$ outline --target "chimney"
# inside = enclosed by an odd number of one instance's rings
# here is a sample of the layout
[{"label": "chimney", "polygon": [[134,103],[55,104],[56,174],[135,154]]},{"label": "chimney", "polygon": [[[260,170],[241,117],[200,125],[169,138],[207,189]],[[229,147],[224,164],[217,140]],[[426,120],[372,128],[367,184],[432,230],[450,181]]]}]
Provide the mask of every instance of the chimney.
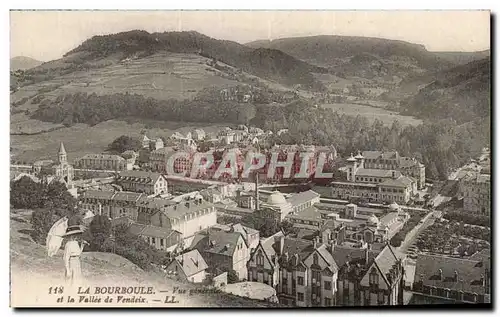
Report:
[{"label": "chimney", "polygon": [[365,250],[365,265],[369,265],[369,252],[371,248],[371,245],[370,245],[366,247]]},{"label": "chimney", "polygon": [[455,269],[454,274],[454,281],[457,282],[458,282],[458,273]]},{"label": "chimney", "polygon": [[439,280],[443,280],[443,274],[442,269],[439,269],[438,272]]},{"label": "chimney", "polygon": [[279,236],[277,240],[279,248],[279,253],[280,255],[283,254],[284,244],[284,236]]},{"label": "chimney", "polygon": [[259,176],[258,171],[255,171],[254,180],[255,178],[255,211],[259,211],[260,207],[259,194],[258,185],[259,187],[259,179],[258,181]]},{"label": "chimney", "polygon": [[314,249],[318,248],[320,244],[320,237],[318,236],[316,236],[313,241],[313,245]]},{"label": "chimney", "polygon": [[330,243],[330,251],[332,255],[334,254],[335,250],[335,242],[336,242],[335,240],[331,240]]}]

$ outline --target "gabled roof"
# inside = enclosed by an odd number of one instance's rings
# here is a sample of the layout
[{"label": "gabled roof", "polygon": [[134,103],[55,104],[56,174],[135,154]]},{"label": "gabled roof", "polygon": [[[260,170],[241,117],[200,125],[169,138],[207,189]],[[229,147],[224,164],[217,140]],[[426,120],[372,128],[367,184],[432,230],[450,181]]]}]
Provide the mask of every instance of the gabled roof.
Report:
[{"label": "gabled roof", "polygon": [[208,266],[206,262],[198,250],[195,249],[177,256],[175,259],[181,267],[184,273],[187,277],[191,276],[199,272],[206,270]]},{"label": "gabled roof", "polygon": [[238,224],[234,224],[232,227],[235,232],[240,232],[240,233],[248,235],[251,234],[259,233],[259,231],[255,229],[241,225],[239,222]]},{"label": "gabled roof", "polygon": [[338,270],[338,266],[333,256],[328,249],[328,248],[326,245],[322,244],[317,249],[317,250],[324,259],[329,265],[334,267],[337,271]]},{"label": "gabled roof", "polygon": [[[480,262],[467,259],[446,257],[437,255],[429,255],[419,254],[417,260],[415,272],[415,281],[420,281],[421,276],[424,285],[433,286],[454,290],[468,292],[474,292],[478,294],[485,294],[485,289],[480,282],[482,276],[485,272],[485,267],[479,264]],[[442,279],[439,279],[439,270],[442,269]],[[457,272],[458,282],[454,278],[455,270]]]}]

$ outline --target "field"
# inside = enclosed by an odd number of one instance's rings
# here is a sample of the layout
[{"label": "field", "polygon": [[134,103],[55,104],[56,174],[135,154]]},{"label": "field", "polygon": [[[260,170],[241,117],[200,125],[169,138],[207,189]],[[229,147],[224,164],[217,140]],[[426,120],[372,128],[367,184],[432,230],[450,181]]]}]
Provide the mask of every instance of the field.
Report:
[{"label": "field", "polygon": [[176,131],[186,134],[185,133],[195,128],[201,128],[208,132],[212,132],[224,126],[222,125],[215,125],[205,126],[201,124],[194,123],[160,122],[141,120],[141,123],[132,121],[129,123],[122,121],[110,120],[91,127],[85,124],[77,124],[71,127],[67,128],[66,127],[56,130],[33,135],[11,135],[11,159],[23,162],[32,162],[42,159],[56,159],[60,142],[64,142],[68,157],[70,162],[86,154],[103,152],[113,140],[122,135],[128,135],[134,137],[139,137],[144,130],[150,138],[167,137]]},{"label": "field", "polygon": [[403,116],[398,114],[398,113],[379,108],[356,104],[346,103],[334,103],[330,104],[324,104],[320,106],[331,109],[338,112],[338,113],[355,116],[359,115],[364,116],[372,123],[376,118],[380,120],[386,125],[391,125],[397,119],[403,126],[410,125],[418,125],[422,123],[422,121],[413,117],[409,116]]}]

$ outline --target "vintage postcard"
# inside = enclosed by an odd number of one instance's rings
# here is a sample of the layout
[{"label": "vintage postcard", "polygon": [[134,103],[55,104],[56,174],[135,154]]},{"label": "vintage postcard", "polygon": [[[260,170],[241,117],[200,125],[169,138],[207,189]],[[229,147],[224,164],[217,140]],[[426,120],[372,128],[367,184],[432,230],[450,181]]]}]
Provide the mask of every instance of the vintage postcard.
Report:
[{"label": "vintage postcard", "polygon": [[492,307],[491,290],[491,96],[490,11],[33,11],[11,10],[10,15],[10,282],[12,307],[255,307],[259,308],[433,306]]}]

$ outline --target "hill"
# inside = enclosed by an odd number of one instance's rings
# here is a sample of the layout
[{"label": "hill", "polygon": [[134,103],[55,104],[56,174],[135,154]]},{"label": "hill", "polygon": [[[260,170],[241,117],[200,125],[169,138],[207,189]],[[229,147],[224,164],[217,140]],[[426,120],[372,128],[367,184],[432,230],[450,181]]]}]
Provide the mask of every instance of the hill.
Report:
[{"label": "hill", "polygon": [[[11,211],[10,232],[11,286],[11,305],[16,307],[45,306],[56,307],[56,296],[48,294],[48,288],[62,285],[64,269],[61,250],[55,257],[48,258],[44,247],[33,242],[29,234],[31,226],[28,222],[30,211]],[[96,252],[83,252],[82,257],[82,268],[86,281],[86,286],[152,286],[157,293],[159,289],[172,291],[174,287],[195,292],[200,289],[193,286],[168,279],[158,273],[144,271],[127,260],[115,254]],[[262,307],[267,307],[273,304],[260,301],[251,300],[225,293],[202,293],[198,292],[190,295],[178,295],[179,304],[165,304],[152,302],[146,303],[143,307]],[[95,304],[80,304],[76,303],[74,307],[95,307]],[[159,298],[164,296],[159,294]],[[114,306],[112,302],[109,306]]]},{"label": "hill", "polygon": [[490,56],[490,50],[482,50],[484,51],[468,52],[434,52],[432,53],[441,59],[445,60],[457,65],[462,64],[466,64],[473,61],[482,59],[486,58]]},{"label": "hill", "polygon": [[285,38],[269,41],[261,40],[248,43],[245,45],[255,48],[264,48],[277,49],[297,58],[313,64],[332,68],[336,68],[342,66],[346,67],[352,57],[362,54],[368,54],[377,57],[376,59],[388,64],[389,67],[408,67],[408,63],[413,67],[423,70],[436,69],[440,69],[451,65],[450,62],[441,60],[434,54],[426,50],[424,46],[401,41],[366,37],[325,35],[307,37]]},{"label": "hill", "polygon": [[24,70],[28,69],[33,68],[42,64],[43,62],[37,60],[29,57],[23,56],[17,56],[10,59],[10,69],[11,71],[20,70]]},{"label": "hill", "polygon": [[490,58],[485,58],[480,60],[457,66],[443,71],[437,72],[426,78],[427,84],[419,90],[417,94],[407,99],[401,103],[404,113],[414,115],[421,118],[428,118],[441,119],[450,118],[455,120],[459,123],[469,122],[475,119],[485,119],[489,117],[491,112],[491,101],[490,97],[491,93],[491,63]]},{"label": "hill", "polygon": [[[321,85],[313,77],[312,72],[326,72],[326,69],[311,65],[277,50],[269,49],[253,49],[234,42],[214,39],[197,32],[176,32],[150,33],[143,31],[136,30],[111,35],[95,36],[85,41],[79,46],[65,54],[61,59],[47,63],[31,71],[34,81],[44,80],[43,76],[50,78],[73,74],[78,78],[82,77],[81,71],[90,71],[99,73],[104,68],[110,68],[114,72],[122,72],[126,65],[144,62],[146,67],[152,66],[156,69],[155,76],[162,77],[161,75],[196,76],[207,71],[216,75],[220,72],[229,74],[222,74],[227,79],[237,81],[243,72],[265,79],[288,85],[300,85],[310,89],[320,89]],[[187,74],[181,69],[170,69],[184,63],[184,58],[187,63],[194,62],[202,69],[188,69]],[[213,69],[207,69],[208,64],[203,58],[210,60],[213,66],[218,62],[221,67]],[[164,59],[170,55],[174,55],[180,58],[180,62]],[[161,58],[155,61],[156,65],[152,65],[148,60],[159,56]],[[185,78],[188,83],[190,78]]]}]

